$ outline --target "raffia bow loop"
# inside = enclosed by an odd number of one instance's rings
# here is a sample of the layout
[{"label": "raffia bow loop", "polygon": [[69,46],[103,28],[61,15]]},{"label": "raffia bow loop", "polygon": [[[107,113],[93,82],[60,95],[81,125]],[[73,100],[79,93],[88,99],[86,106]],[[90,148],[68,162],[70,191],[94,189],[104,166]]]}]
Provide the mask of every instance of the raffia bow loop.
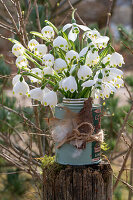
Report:
[{"label": "raffia bow loop", "polygon": [[[102,129],[100,132],[99,130],[99,133],[92,135],[94,131],[94,128],[92,124],[88,122],[82,122],[82,123],[78,125],[75,129],[72,130],[72,133],[70,133],[58,144],[57,148],[60,148],[63,144],[67,143],[71,143],[69,142],[76,140],[80,141],[81,140],[86,143],[89,142],[97,141],[99,142],[103,142],[103,133]],[[87,126],[87,128],[89,131],[82,132],[82,129],[83,131],[85,126]]]}]

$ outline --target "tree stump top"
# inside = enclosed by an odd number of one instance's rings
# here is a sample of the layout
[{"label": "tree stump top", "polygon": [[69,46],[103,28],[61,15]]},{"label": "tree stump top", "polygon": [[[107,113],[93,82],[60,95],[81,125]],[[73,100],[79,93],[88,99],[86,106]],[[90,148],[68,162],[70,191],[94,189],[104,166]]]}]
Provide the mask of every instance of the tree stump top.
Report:
[{"label": "tree stump top", "polygon": [[47,200],[111,200],[112,198],[112,170],[110,164],[102,162],[101,163],[97,165],[83,166],[62,166],[60,171],[56,171],[54,174],[51,170],[51,173],[46,171],[44,178],[44,184],[45,188],[44,193],[44,199]]}]

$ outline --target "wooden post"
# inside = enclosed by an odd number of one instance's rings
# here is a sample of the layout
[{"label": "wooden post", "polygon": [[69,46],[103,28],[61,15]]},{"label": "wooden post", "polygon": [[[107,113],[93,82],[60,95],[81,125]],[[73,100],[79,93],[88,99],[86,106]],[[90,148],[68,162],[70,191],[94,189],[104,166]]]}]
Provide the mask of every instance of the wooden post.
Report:
[{"label": "wooden post", "polygon": [[44,200],[112,200],[112,170],[110,165],[106,163],[101,163],[97,165],[87,166],[64,166],[64,169],[55,173],[55,174],[51,176],[51,173],[45,173],[44,183],[45,187],[44,192]]}]

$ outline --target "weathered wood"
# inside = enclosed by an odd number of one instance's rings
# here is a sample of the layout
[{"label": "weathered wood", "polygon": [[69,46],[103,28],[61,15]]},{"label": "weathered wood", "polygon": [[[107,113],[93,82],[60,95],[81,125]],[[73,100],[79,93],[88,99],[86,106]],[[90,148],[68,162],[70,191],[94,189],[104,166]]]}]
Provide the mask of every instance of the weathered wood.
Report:
[{"label": "weathered wood", "polygon": [[112,170],[109,164],[105,163],[101,163],[101,164],[89,166],[68,166],[64,167],[64,169],[55,173],[55,175],[52,171],[52,174],[46,172],[45,177],[44,183],[45,185],[45,200],[112,200]]}]

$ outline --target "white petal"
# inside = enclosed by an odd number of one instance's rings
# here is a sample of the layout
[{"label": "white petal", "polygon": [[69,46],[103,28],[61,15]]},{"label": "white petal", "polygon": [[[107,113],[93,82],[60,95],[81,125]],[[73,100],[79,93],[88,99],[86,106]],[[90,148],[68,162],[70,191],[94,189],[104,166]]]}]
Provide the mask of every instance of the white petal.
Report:
[{"label": "white petal", "polygon": [[85,31],[92,30],[86,26],[82,25],[77,25],[78,27],[84,31]]},{"label": "white petal", "polygon": [[68,49],[68,45],[67,40],[62,37],[63,36],[58,36],[53,42],[53,47],[58,47],[65,51],[69,50]]},{"label": "white petal", "polygon": [[13,94],[27,95],[29,91],[29,87],[27,83],[24,81],[20,82],[20,81],[16,83],[13,88]]},{"label": "white petal", "polygon": [[77,34],[72,32],[72,29],[71,29],[68,35],[68,39],[73,41],[74,42],[77,38]]},{"label": "white petal", "polygon": [[55,107],[57,104],[57,96],[56,92],[52,91],[49,92],[44,96],[43,101],[42,103],[46,106],[50,105],[48,106],[52,107]]},{"label": "white petal", "polygon": [[55,60],[54,69],[54,70],[58,71],[56,72],[63,70],[67,67],[67,65],[65,61],[66,60],[60,59],[62,58],[58,58]]},{"label": "white petal", "polygon": [[45,87],[44,89],[38,88],[33,89],[29,91],[29,95],[27,95],[31,98],[42,102],[43,100],[44,95],[50,91],[49,89]]},{"label": "white petal", "polygon": [[53,68],[51,67],[46,67],[43,69],[43,73],[44,75],[47,74],[53,75],[54,73]]},{"label": "white petal", "polygon": [[[20,79],[21,75],[19,74],[18,74],[15,76],[14,77],[12,81],[13,86],[14,85],[18,82],[20,81]],[[24,77],[23,80],[24,82]]]},{"label": "white petal", "polygon": [[66,24],[63,28],[63,32],[69,28],[72,27],[72,24]]},{"label": "white petal", "polygon": [[120,70],[116,68],[109,68],[110,72],[115,73],[113,74],[121,75],[119,76],[123,75],[123,72]]},{"label": "white petal", "polygon": [[84,56],[87,52],[88,51],[88,47],[86,47],[82,49],[79,54],[80,57]]},{"label": "white petal", "polygon": [[54,38],[55,33],[54,32],[53,28],[50,26],[45,26],[41,31],[41,32],[43,35],[45,37],[49,39]]},{"label": "white petal", "polygon": [[68,91],[68,90],[72,93],[77,90],[77,83],[74,77],[73,76],[69,76],[69,77],[63,79],[62,83],[61,84],[62,88],[66,91]]},{"label": "white petal", "polygon": [[52,67],[54,63],[54,56],[51,54],[45,54],[42,59],[42,64],[46,66],[47,68],[48,66]]},{"label": "white petal", "polygon": [[73,50],[71,50],[67,52],[66,55],[66,59],[69,63],[72,59],[78,59],[79,58],[79,54],[75,51]]},{"label": "white petal", "polygon": [[89,87],[93,86],[96,82],[95,80],[89,80],[85,82],[82,84],[82,87]]},{"label": "white petal", "polygon": [[84,65],[82,67],[81,65],[78,71],[77,75],[79,79],[79,80],[83,80],[90,76],[92,76],[92,71],[88,66]]},{"label": "white petal", "polygon": [[12,48],[12,53],[17,57],[23,55],[24,51],[24,47],[20,44],[14,44],[14,46]]},{"label": "white petal", "polygon": [[32,51],[33,50],[35,46],[39,44],[37,41],[38,40],[32,39],[28,42],[28,48]]}]

